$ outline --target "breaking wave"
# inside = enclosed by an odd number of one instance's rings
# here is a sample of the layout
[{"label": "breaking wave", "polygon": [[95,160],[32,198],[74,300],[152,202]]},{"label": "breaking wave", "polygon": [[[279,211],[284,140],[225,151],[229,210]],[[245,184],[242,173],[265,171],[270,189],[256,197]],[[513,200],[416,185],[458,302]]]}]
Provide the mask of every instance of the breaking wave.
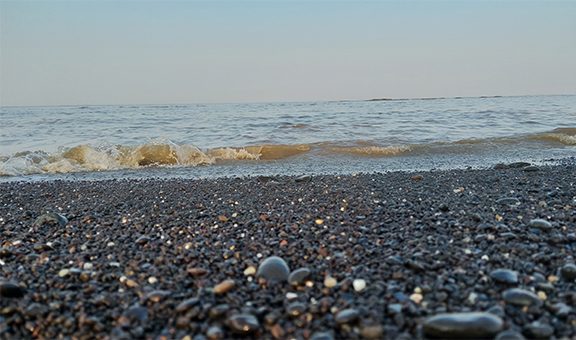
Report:
[{"label": "breaking wave", "polygon": [[62,173],[133,169],[155,166],[194,166],[211,165],[220,163],[283,160],[294,158],[307,154],[311,157],[392,157],[422,154],[434,154],[469,153],[487,146],[507,146],[518,147],[527,143],[538,143],[538,147],[576,146],[576,128],[560,128],[547,132],[534,134],[505,137],[468,139],[451,142],[435,142],[427,144],[403,145],[384,145],[369,141],[335,142],[325,142],[306,144],[268,144],[237,147],[223,147],[203,150],[193,145],[175,143],[165,140],[158,140],[138,145],[95,145],[84,144],[62,149],[53,153],[42,151],[25,151],[6,156],[0,156],[0,176],[11,176],[50,173]]}]

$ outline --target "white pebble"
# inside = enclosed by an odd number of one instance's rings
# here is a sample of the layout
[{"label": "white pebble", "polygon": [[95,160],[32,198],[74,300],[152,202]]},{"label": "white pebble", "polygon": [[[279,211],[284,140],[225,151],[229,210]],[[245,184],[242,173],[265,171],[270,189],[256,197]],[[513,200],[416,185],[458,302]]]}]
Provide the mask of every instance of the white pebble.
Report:
[{"label": "white pebble", "polygon": [[336,286],[337,282],[338,281],[334,278],[330,276],[326,276],[324,280],[324,284],[327,288],[331,288],[335,286]]},{"label": "white pebble", "polygon": [[355,279],[353,282],[354,291],[359,292],[363,291],[366,287],[366,281],[362,279]]},{"label": "white pebble", "polygon": [[292,292],[288,292],[287,294],[286,292],[286,297],[288,300],[292,300],[297,298],[298,296],[297,294]]},{"label": "white pebble", "polygon": [[70,271],[68,270],[70,269],[61,269],[58,274],[59,277],[64,277],[68,275]]},{"label": "white pebble", "polygon": [[89,262],[85,263],[84,262],[83,269],[88,271],[93,269],[93,264]]},{"label": "white pebble", "polygon": [[148,278],[148,283],[150,284],[154,284],[158,282],[158,279],[155,277],[153,276]]}]

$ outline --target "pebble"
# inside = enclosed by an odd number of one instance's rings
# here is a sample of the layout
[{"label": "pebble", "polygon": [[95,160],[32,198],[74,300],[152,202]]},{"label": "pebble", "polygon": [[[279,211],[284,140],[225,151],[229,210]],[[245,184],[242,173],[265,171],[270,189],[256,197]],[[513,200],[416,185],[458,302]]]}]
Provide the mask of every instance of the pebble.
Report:
[{"label": "pebble", "polygon": [[305,182],[310,181],[312,177],[309,175],[304,175],[297,177],[293,180],[296,182]]},{"label": "pebble", "polygon": [[62,269],[58,272],[58,276],[64,278],[62,277],[66,277],[68,274],[69,276],[70,270],[65,268],[63,269]]},{"label": "pebble", "polygon": [[383,338],[384,328],[380,325],[365,325],[367,326],[362,326],[360,329],[360,334],[363,338],[368,339],[379,339]]},{"label": "pebble", "polygon": [[227,319],[227,323],[231,330],[236,333],[246,335],[254,333],[259,330],[260,326],[258,320],[254,315],[250,314],[237,314],[232,316]]},{"label": "pebble", "polygon": [[550,325],[542,323],[538,321],[535,321],[523,327],[523,333],[530,338],[548,338],[554,334],[554,329]]},{"label": "pebble", "polygon": [[300,302],[296,302],[289,304],[286,309],[287,314],[292,317],[297,317],[305,313],[306,309],[306,305]]},{"label": "pebble", "polygon": [[530,221],[528,225],[530,227],[539,229],[544,230],[550,230],[554,227],[552,225],[549,221],[542,219],[534,219]]},{"label": "pebble", "polygon": [[257,277],[262,277],[268,281],[277,281],[281,282],[287,280],[290,272],[289,268],[286,262],[282,258],[275,256],[271,256],[262,261],[258,269],[257,273]]},{"label": "pebble", "polygon": [[246,268],[243,273],[246,276],[254,276],[252,275],[256,274],[256,268],[254,266],[250,266]]},{"label": "pebble", "polygon": [[292,271],[288,277],[288,281],[291,285],[296,286],[304,284],[306,280],[310,277],[311,273],[310,269],[306,267],[303,267]]},{"label": "pebble", "polygon": [[145,301],[153,301],[151,302],[157,303],[164,299],[168,297],[172,294],[170,291],[164,290],[153,290],[145,295],[143,299]]},{"label": "pebble", "polygon": [[494,270],[489,274],[492,279],[497,282],[502,283],[510,284],[514,284],[518,283],[518,272],[507,269],[497,269],[495,270]]},{"label": "pebble", "polygon": [[310,340],[334,340],[334,336],[331,333],[327,332],[317,332],[311,335]]},{"label": "pebble", "polygon": [[423,299],[423,295],[419,293],[413,293],[415,294],[411,294],[409,298],[410,298],[410,300],[417,304],[421,304],[420,303]]},{"label": "pebble", "polygon": [[356,322],[359,318],[360,314],[358,310],[349,308],[351,309],[345,309],[340,311],[335,315],[335,319],[336,323],[341,325]]},{"label": "pebble", "polygon": [[467,313],[451,313],[439,314],[428,318],[424,321],[423,328],[425,334],[432,337],[453,338],[482,338],[493,337],[503,329],[503,320],[499,317],[490,313],[480,312],[469,312]]},{"label": "pebble", "polygon": [[366,281],[362,279],[357,279],[353,280],[353,285],[354,289],[356,292],[360,292],[364,290],[366,287]]},{"label": "pebble", "polygon": [[507,330],[502,332],[501,332],[496,336],[495,340],[524,340],[525,338],[522,334],[516,331],[512,330]]},{"label": "pebble", "polygon": [[207,338],[211,340],[216,340],[223,339],[224,337],[224,332],[220,327],[216,326],[212,326],[207,330],[206,334]]},{"label": "pebble", "polygon": [[503,292],[503,297],[505,301],[511,304],[522,306],[541,306],[542,302],[537,295],[529,291],[523,289],[517,288],[513,288],[507,290]]},{"label": "pebble", "polygon": [[0,281],[0,297],[9,298],[20,298],[24,296],[26,292],[26,290],[16,284],[10,282]]},{"label": "pebble", "polygon": [[48,224],[49,225],[59,225],[62,227],[66,226],[68,222],[68,219],[64,216],[60,214],[56,213],[48,213],[40,215],[36,220],[35,219],[34,225],[39,226]]},{"label": "pebble", "polygon": [[520,203],[520,202],[517,198],[509,197],[505,197],[497,200],[496,203],[502,205],[519,205]]},{"label": "pebble", "polygon": [[324,280],[324,283],[325,287],[330,288],[332,288],[336,286],[337,285],[337,281],[334,277],[328,276],[326,276]]},{"label": "pebble", "polygon": [[232,290],[236,285],[235,281],[231,279],[228,279],[223,281],[215,286],[214,285],[213,291],[214,293],[219,295],[224,294]]},{"label": "pebble", "polygon": [[193,268],[188,268],[187,271],[188,274],[194,277],[197,277],[205,275],[208,273],[208,270],[204,268],[198,267],[191,267]]},{"label": "pebble", "polygon": [[200,300],[198,298],[194,297],[192,298],[186,299],[176,306],[175,310],[180,313],[185,312],[189,310],[193,307],[199,304]]},{"label": "pebble", "polygon": [[134,242],[139,245],[144,245],[151,241],[151,238],[147,236],[143,235],[142,235]]},{"label": "pebble", "polygon": [[576,279],[576,264],[570,263],[568,263],[563,266],[560,270],[560,274],[564,279],[568,281],[572,281]]}]

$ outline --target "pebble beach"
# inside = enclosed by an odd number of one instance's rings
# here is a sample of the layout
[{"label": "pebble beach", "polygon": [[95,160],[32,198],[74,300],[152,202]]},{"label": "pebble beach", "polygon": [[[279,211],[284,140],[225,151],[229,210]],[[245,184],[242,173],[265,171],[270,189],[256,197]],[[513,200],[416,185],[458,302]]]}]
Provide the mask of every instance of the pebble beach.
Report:
[{"label": "pebble beach", "polygon": [[260,338],[267,339],[422,339],[427,338],[576,339],[576,164],[569,162],[548,167],[517,163],[478,169],[345,175],[232,177],[196,180],[175,179],[15,182],[0,184],[0,338],[9,339],[202,339]]}]

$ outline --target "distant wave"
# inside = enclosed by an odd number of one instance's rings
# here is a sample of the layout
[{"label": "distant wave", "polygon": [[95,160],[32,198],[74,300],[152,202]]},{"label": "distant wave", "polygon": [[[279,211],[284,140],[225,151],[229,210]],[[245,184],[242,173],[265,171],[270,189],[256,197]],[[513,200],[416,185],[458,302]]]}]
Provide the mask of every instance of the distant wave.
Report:
[{"label": "distant wave", "polygon": [[538,143],[538,147],[576,147],[576,128],[568,127],[541,133],[482,139],[468,139],[451,142],[435,142],[427,144],[403,145],[382,145],[371,141],[327,142],[304,144],[268,144],[237,147],[228,147],[201,149],[193,145],[174,143],[168,140],[157,140],[137,145],[95,145],[84,144],[62,149],[51,154],[43,151],[24,151],[10,155],[0,156],[0,176],[11,176],[48,173],[63,173],[131,169],[155,166],[199,166],[230,162],[287,160],[307,154],[311,157],[391,157],[425,154],[473,153],[487,147],[517,146],[525,144]]}]

